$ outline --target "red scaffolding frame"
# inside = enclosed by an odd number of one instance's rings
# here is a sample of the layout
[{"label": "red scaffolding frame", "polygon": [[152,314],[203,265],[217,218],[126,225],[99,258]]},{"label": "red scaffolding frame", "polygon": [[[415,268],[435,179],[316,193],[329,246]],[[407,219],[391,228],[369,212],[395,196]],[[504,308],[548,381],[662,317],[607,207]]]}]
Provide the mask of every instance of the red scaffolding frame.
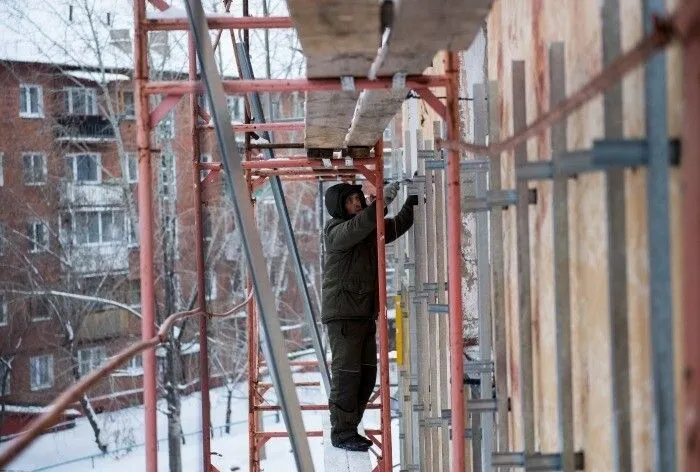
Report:
[{"label": "red scaffolding frame", "polygon": [[[500,143],[489,146],[475,146],[460,141],[457,99],[458,63],[456,53],[448,53],[445,75],[413,76],[407,77],[406,86],[414,89],[448,122],[448,138],[441,146],[448,149],[448,211],[451,372],[452,378],[462,378],[462,333],[459,213],[459,159],[461,151],[489,155],[505,152],[566,115],[615,82],[675,38],[682,40],[686,62],[684,93],[687,101],[682,165],[684,169],[685,213],[684,264],[685,378],[684,470],[695,471],[700,467],[700,450],[698,430],[700,403],[699,386],[700,352],[694,338],[699,322],[697,276],[699,216],[697,207],[699,162],[697,122],[699,87],[697,52],[700,41],[700,0],[684,0],[674,15],[657,22],[656,31],[570,97],[539,118],[524,130]],[[195,310],[170,315],[156,333],[153,261],[153,241],[152,182],[148,178],[140,179],[138,185],[142,322],[142,341],[124,350],[60,395],[41,416],[30,425],[26,433],[14,440],[0,455],[0,467],[5,466],[56,420],[63,410],[79,396],[128,359],[143,351],[146,449],[146,471],[157,471],[155,346],[165,341],[169,330],[178,319],[194,316],[200,317],[202,412],[203,447],[202,463],[206,471],[212,470],[209,441],[208,358],[205,335],[208,319],[216,314],[206,312],[201,211],[201,190],[215,172],[200,182],[200,169],[220,170],[215,164],[199,164],[199,132],[196,118],[200,115],[195,92],[201,92],[201,85],[196,79],[195,54],[190,34],[189,80],[185,82],[149,82],[147,31],[189,29],[189,21],[179,18],[146,19],[146,1],[162,11],[170,7],[163,0],[138,0],[134,7],[135,33],[135,64],[134,73],[139,173],[144,176],[152,175],[150,134],[155,124],[188,92],[192,117],[192,173],[195,190],[197,283],[199,293]],[[375,160],[362,160],[362,165],[326,167],[321,163],[297,155],[284,163],[258,160],[247,151],[245,165],[249,189],[252,193],[270,175],[282,175],[285,180],[351,178],[362,173],[375,185],[377,204],[383,205],[383,174],[382,163],[383,142],[375,144]],[[383,216],[378,212],[377,239],[379,259],[380,314],[380,403],[370,405],[381,411],[381,429],[366,432],[382,451],[377,470],[388,472],[392,470],[388,372],[388,329],[386,313]],[[271,386],[259,381],[261,362],[259,354],[257,319],[253,298],[250,294],[244,303],[247,307],[249,344],[249,433],[251,440],[250,471],[260,470],[256,455],[259,447],[272,438],[286,437],[286,433],[258,431],[259,411],[280,408],[274,405],[266,406],[255,401]],[[223,84],[229,93],[266,91],[341,90],[340,79],[311,80],[248,80],[227,81]],[[209,27],[221,29],[284,28],[293,26],[290,18],[235,18],[218,15],[209,20]],[[465,413],[462,382],[452,382],[452,429],[464,430]],[[463,471],[465,466],[463,434],[452,434],[452,471]],[[354,80],[358,89],[391,88],[392,78],[358,79]],[[166,94],[161,104],[151,112],[148,97],[153,94]],[[446,104],[435,97],[427,87],[446,87]],[[237,129],[243,131],[261,130],[247,123]],[[314,366],[313,361],[295,361],[293,365]],[[305,409],[326,409],[327,405],[309,405]],[[308,436],[319,436],[321,431],[307,431]],[[283,125],[270,124],[267,130]],[[375,164],[372,171],[365,164]]]}]

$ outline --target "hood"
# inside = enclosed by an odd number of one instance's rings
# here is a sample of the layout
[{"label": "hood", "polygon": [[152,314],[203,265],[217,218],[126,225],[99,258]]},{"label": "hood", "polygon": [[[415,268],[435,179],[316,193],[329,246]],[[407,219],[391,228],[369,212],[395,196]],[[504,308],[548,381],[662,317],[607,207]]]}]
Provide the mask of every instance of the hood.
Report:
[{"label": "hood", "polygon": [[361,185],[353,185],[345,183],[341,183],[330,187],[326,190],[325,197],[325,206],[330,215],[335,218],[350,219],[350,217],[345,210],[344,203],[347,197],[356,193],[360,195],[363,209],[367,207]]}]

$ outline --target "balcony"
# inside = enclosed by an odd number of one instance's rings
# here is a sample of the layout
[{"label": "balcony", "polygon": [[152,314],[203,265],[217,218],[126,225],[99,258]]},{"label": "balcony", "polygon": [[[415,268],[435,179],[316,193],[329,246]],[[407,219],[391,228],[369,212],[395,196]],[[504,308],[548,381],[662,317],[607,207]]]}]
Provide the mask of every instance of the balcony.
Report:
[{"label": "balcony", "polygon": [[124,310],[111,308],[106,310],[93,312],[89,314],[85,317],[77,334],[77,338],[82,341],[87,341],[112,338],[123,336],[129,333],[129,317],[135,316]]},{"label": "balcony", "polygon": [[102,244],[73,245],[67,249],[71,271],[83,274],[102,274],[112,272],[126,272],[129,268],[129,249],[126,242],[114,242],[116,243]]},{"label": "balcony", "polygon": [[93,142],[107,142],[115,140],[115,132],[108,119],[100,116],[78,115],[67,115],[56,118],[55,135],[58,141],[82,142],[86,143]]},{"label": "balcony", "polygon": [[64,190],[61,193],[61,204],[64,206],[71,206],[75,207],[82,206],[100,206],[105,207],[122,206],[124,203],[124,193],[123,188],[118,185],[111,185],[108,183],[86,183],[70,181],[64,181],[62,185]]}]

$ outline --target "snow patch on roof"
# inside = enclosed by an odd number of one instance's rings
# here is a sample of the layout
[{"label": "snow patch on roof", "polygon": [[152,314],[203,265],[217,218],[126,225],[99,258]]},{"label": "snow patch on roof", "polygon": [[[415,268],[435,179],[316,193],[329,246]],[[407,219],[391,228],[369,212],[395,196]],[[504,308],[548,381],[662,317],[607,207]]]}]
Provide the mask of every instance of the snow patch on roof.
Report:
[{"label": "snow patch on roof", "polygon": [[130,81],[131,79],[128,75],[124,74],[95,71],[74,70],[76,71],[65,71],[64,74],[80,80],[87,80],[98,83],[105,83],[121,81]]},{"label": "snow patch on roof", "polygon": [[[16,405],[4,405],[4,410],[9,413],[30,414],[37,414],[35,415],[46,413],[49,409],[48,407],[42,406]],[[81,414],[78,410],[72,409],[67,409],[64,411],[64,415],[71,416],[81,416]]]}]

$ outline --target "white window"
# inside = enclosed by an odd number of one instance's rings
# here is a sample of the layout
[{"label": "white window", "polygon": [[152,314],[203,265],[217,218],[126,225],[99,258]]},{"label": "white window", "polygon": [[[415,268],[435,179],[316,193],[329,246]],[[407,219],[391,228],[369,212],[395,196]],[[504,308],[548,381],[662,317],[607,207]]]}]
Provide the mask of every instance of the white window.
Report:
[{"label": "white window", "polygon": [[163,153],[161,159],[161,189],[163,198],[167,199],[176,192],[174,190],[175,184],[175,156],[171,153]]},{"label": "white window", "polygon": [[389,125],[383,132],[383,140],[385,141],[385,145],[387,146],[391,144],[392,134],[391,128]]},{"label": "white window", "polygon": [[128,247],[138,247],[138,223],[134,221],[129,217],[126,217],[126,227],[127,243]]},{"label": "white window", "polygon": [[127,153],[127,183],[138,183],[138,158],[136,153]]},{"label": "white window", "polygon": [[81,377],[86,376],[90,371],[100,367],[104,362],[106,358],[106,351],[104,346],[98,346],[94,347],[81,349],[78,352],[79,371]]},{"label": "white window", "polygon": [[45,155],[40,153],[23,153],[22,157],[23,183],[26,185],[42,185],[46,183],[47,169]]},{"label": "white window", "polygon": [[174,112],[171,110],[157,125],[155,130],[156,136],[160,141],[169,140],[173,138],[175,134],[175,121]]},{"label": "white window", "polygon": [[131,374],[137,375],[143,373],[143,362],[141,353],[131,358],[127,363],[125,367],[126,371]]},{"label": "white window", "polygon": [[115,210],[104,210],[102,211],[84,211],[76,212],[74,230],[76,244],[83,245],[97,245],[123,241],[124,219],[123,211]]},{"label": "white window", "polygon": [[205,294],[205,298],[210,301],[216,299],[217,295],[217,279],[216,272],[212,270],[206,272],[205,289],[206,293]]},{"label": "white window", "polygon": [[135,118],[135,112],[134,91],[121,91],[121,99],[122,113],[124,118],[131,119]]},{"label": "white window", "polygon": [[42,87],[38,85],[26,84],[20,84],[20,117],[31,118],[39,118],[43,117],[43,98]]},{"label": "white window", "polygon": [[183,304],[182,302],[184,297],[182,295],[182,289],[181,278],[180,274],[173,274],[172,278],[173,296],[173,300],[176,310],[180,310]]},{"label": "white window", "polygon": [[48,225],[46,222],[38,220],[31,220],[27,226],[27,235],[30,245],[30,252],[39,252],[46,251],[48,247],[49,236]]},{"label": "white window", "polygon": [[54,374],[53,369],[53,356],[49,355],[42,356],[30,357],[30,387],[32,391],[42,390],[52,387]]},{"label": "white window", "polygon": [[0,186],[3,186],[4,184],[4,154],[2,153],[0,153]]},{"label": "white window", "polygon": [[[209,163],[213,162],[213,159],[211,154],[205,153],[207,154],[201,154],[200,157],[200,163]],[[203,181],[211,171],[211,170],[206,169],[202,169],[201,171],[200,169],[200,181]]]},{"label": "white window", "polygon": [[101,182],[102,173],[101,162],[101,156],[98,154],[75,154],[66,156],[69,176],[73,182],[86,183],[97,183]]},{"label": "white window", "polygon": [[386,271],[386,277],[387,295],[396,295],[396,274],[394,268],[387,268]]},{"label": "white window", "polygon": [[141,291],[140,278],[135,280],[129,280],[129,306],[136,308],[141,305]]},{"label": "white window", "polygon": [[240,96],[227,96],[227,105],[229,113],[231,117],[232,122],[243,122],[245,118],[245,104],[244,97]]},{"label": "white window", "polygon": [[8,324],[8,313],[7,298],[5,293],[1,293],[3,294],[0,294],[0,325],[4,325],[3,326]]},{"label": "white window", "polygon": [[6,396],[10,394],[12,389],[10,388],[11,382],[11,369],[6,361],[2,360],[0,363],[0,392],[1,396]]},{"label": "white window", "polygon": [[64,101],[65,112],[70,115],[97,115],[97,97],[96,90],[91,88],[75,87],[65,88]]},{"label": "white window", "polygon": [[0,225],[0,256],[2,255],[4,251],[5,237],[5,230],[3,225],[1,223]]}]

